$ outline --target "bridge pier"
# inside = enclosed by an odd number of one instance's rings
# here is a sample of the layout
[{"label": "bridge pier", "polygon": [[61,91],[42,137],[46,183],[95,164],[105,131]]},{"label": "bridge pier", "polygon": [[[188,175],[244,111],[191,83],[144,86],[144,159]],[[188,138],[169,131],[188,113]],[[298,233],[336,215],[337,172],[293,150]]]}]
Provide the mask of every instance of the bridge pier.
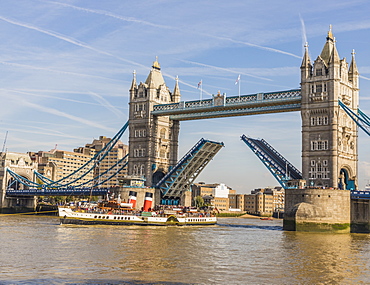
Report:
[{"label": "bridge pier", "polygon": [[348,233],[351,231],[351,204],[350,191],[334,189],[310,189],[285,189],[285,209],[283,225],[284,230],[292,231],[315,232],[325,232]]},{"label": "bridge pier", "polygon": [[29,212],[33,212],[36,210],[37,202],[37,198],[36,196],[28,197],[21,197],[23,196],[15,197],[9,197],[3,196],[3,197],[0,209],[0,213],[12,213]]},{"label": "bridge pier", "polygon": [[351,232],[362,233],[370,233],[370,200],[368,199],[351,199]]}]

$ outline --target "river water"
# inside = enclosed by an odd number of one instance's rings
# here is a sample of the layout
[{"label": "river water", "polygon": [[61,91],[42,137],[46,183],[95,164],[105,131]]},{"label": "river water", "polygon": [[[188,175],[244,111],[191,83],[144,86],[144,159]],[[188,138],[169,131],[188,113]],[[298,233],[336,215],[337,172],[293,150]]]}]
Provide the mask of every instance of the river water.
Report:
[{"label": "river water", "polygon": [[370,234],[326,234],[287,232],[282,230],[282,220],[264,221],[257,219],[235,218],[220,218],[218,226],[202,227],[165,227],[60,225],[57,217],[13,215],[0,215],[0,284],[370,284]]}]

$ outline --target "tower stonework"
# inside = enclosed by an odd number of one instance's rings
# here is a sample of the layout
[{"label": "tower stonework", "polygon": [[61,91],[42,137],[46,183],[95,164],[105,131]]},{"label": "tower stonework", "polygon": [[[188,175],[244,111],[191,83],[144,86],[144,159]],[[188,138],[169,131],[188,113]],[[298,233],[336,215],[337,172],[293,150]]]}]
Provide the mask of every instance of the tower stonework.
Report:
[{"label": "tower stonework", "polygon": [[284,230],[311,231],[329,231],[350,232],[350,190],[357,189],[357,165],[358,161],[357,148],[357,124],[339,107],[339,100],[356,113],[358,108],[359,80],[359,75],[353,52],[350,65],[345,59],[340,59],[332,32],[330,27],[322,52],[312,64],[308,52],[308,46],[306,45],[301,67],[301,93],[302,97],[301,106],[302,132],[302,175],[308,186],[304,189],[286,189],[286,195],[284,223]]},{"label": "tower stonework", "polygon": [[358,160],[357,149],[357,125],[339,106],[339,99],[356,113],[359,100],[358,95],[359,91],[358,80],[359,76],[353,52],[350,67],[345,58],[340,60],[331,30],[328,33],[327,40],[321,53],[311,65],[307,45],[301,67],[301,90],[302,98],[301,107],[302,129],[302,169],[303,177],[309,186],[353,190],[357,188],[357,164]]},{"label": "tower stonework", "polygon": [[158,61],[156,60],[153,64],[152,68],[145,82],[141,82],[137,85],[135,72],[130,91],[129,116],[129,153],[128,174],[132,176],[144,176],[146,186],[151,186],[159,181],[177,161],[178,149],[179,121],[170,120],[168,116],[164,116],[156,117],[151,114],[154,105],[175,103],[179,102],[181,97],[177,78],[174,91],[170,92],[164,81]]}]

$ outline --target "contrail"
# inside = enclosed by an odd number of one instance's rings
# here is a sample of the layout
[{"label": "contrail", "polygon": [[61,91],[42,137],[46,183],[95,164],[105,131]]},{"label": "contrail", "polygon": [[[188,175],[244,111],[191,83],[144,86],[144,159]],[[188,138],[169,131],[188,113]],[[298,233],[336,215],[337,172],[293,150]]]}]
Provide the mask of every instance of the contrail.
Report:
[{"label": "contrail", "polygon": [[288,55],[297,58],[301,59],[301,56],[296,55],[291,53],[276,49],[268,47],[262,46],[255,44],[242,41],[240,41],[229,38],[217,36],[215,36],[207,34],[197,33],[200,35],[206,36],[218,39],[227,40],[231,42],[232,42],[245,45],[273,52]]},{"label": "contrail", "polygon": [[[0,91],[4,91],[9,92],[22,94],[29,95],[37,97],[48,98],[65,101],[73,102],[77,103],[86,104],[97,106],[101,106],[103,104],[99,104],[86,101],[82,101],[74,99],[70,99],[59,97],[52,96],[46,95],[37,94],[20,90],[5,89],[1,88]],[[75,93],[81,94],[85,94],[87,93],[75,92],[65,92],[62,91],[57,93],[68,93],[77,94]]]},{"label": "contrail", "polygon": [[139,66],[144,68],[148,68],[145,66],[139,63],[119,57],[107,52],[99,50],[84,43],[79,41],[60,34],[58,33],[42,29],[31,25],[18,22],[14,20],[12,20],[2,16],[0,16],[0,19],[6,22],[19,26],[33,30],[40,32],[67,42],[93,51],[98,53],[101,54],[116,58],[117,59],[133,65]]},{"label": "contrail", "polygon": [[114,79],[106,77],[101,76],[91,75],[79,73],[64,71],[47,68],[28,65],[23,64],[15,63],[0,61],[0,64],[17,67],[26,68],[37,70],[48,71],[63,74],[70,75],[74,75],[84,77],[98,78],[106,80],[118,81],[122,81],[120,80]]},{"label": "contrail", "polygon": [[301,21],[302,35],[302,47],[303,51],[302,56],[304,53],[304,46],[305,46],[307,42],[308,44],[307,36],[306,32],[305,25],[304,21],[300,13],[299,12],[300,23]]},{"label": "contrail", "polygon": [[123,17],[116,14],[114,14],[110,12],[102,10],[91,9],[77,6],[69,4],[59,2],[51,1],[43,1],[45,2],[59,5],[72,8],[78,10],[106,16],[114,18],[120,20],[128,22],[133,22],[146,25],[155,27],[160,28],[174,30],[178,30],[180,29],[170,26],[156,24],[146,21],[140,20],[130,17]]},{"label": "contrail", "polygon": [[280,50],[251,43],[240,41],[225,37],[211,35],[209,34],[186,30],[177,28],[172,26],[160,25],[156,24],[146,21],[140,20],[130,17],[124,17],[111,13],[107,11],[100,10],[96,10],[80,7],[68,4],[58,2],[50,1],[44,1],[47,2],[72,8],[74,9],[81,10],[87,12],[103,15],[124,21],[133,22],[155,27],[172,30],[177,30],[182,32],[186,32],[199,35],[217,39],[224,40],[253,47],[273,52],[287,55],[298,58],[302,58],[301,57],[291,53]]},{"label": "contrail", "polygon": [[110,111],[114,113],[119,118],[120,118],[125,115],[119,110],[115,107],[113,105],[100,95],[96,93],[92,92],[89,92],[90,95],[94,97],[94,99],[98,101],[100,103]]},{"label": "contrail", "polygon": [[197,65],[202,66],[208,67],[219,70],[230,72],[236,74],[241,74],[255,78],[269,81],[273,81],[273,80],[266,78],[253,75],[246,73],[242,73],[238,71],[231,70],[231,69],[214,66],[201,63],[185,60],[181,60],[181,61]]},{"label": "contrail", "polygon": [[110,131],[114,133],[116,130],[107,127],[95,121],[90,121],[83,118],[72,115],[58,110],[53,108],[47,107],[47,108],[43,106],[26,101],[24,98],[16,98],[16,96],[12,96],[12,100],[17,99],[18,103],[46,113],[48,113],[57,116],[63,117],[82,124],[97,128],[102,129],[105,131]]},{"label": "contrail", "polygon": [[[39,131],[33,130],[35,129],[29,130],[30,126],[26,126],[27,129],[9,128],[7,128],[7,130],[17,132],[17,133],[19,132],[35,134],[46,135],[56,137],[54,136],[66,138],[80,139],[80,137],[69,135],[71,134],[67,134],[59,132],[57,133],[51,131],[54,131],[49,129],[37,128],[41,130]],[[24,124],[23,127],[25,127]]]},{"label": "contrail", "polygon": [[365,77],[361,75],[359,77],[366,80],[370,80],[370,78]]}]

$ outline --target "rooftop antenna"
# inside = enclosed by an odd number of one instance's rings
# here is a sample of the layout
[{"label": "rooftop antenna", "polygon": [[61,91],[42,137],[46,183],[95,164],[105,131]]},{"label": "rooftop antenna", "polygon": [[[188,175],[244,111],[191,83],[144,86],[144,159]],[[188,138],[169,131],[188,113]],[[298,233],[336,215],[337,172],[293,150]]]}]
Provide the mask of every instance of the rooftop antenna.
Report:
[{"label": "rooftop antenna", "polygon": [[6,133],[3,145],[2,150],[2,154],[4,152],[6,144],[8,133],[8,131],[6,131]]}]

